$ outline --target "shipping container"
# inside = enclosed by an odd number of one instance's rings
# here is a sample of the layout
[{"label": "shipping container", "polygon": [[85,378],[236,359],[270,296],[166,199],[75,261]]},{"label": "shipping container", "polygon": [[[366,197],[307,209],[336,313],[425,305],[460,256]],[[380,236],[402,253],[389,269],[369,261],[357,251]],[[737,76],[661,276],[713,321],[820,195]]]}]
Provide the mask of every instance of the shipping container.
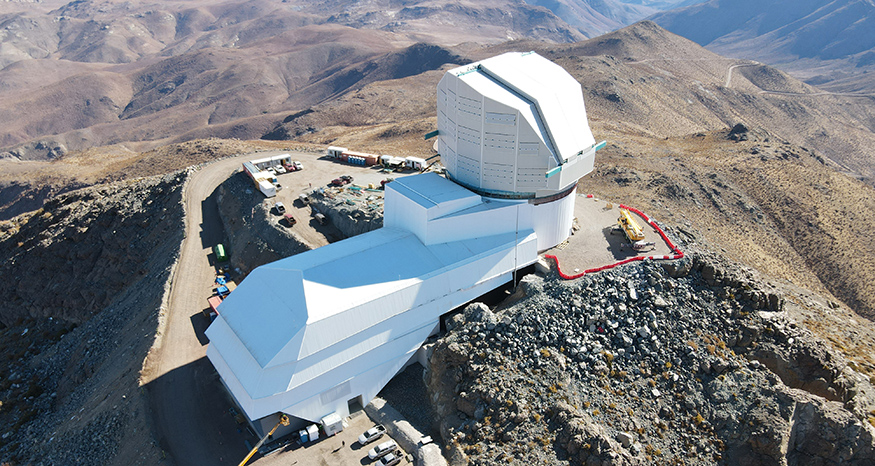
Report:
[{"label": "shipping container", "polygon": [[425,159],[410,156],[405,158],[405,166],[410,169],[422,171],[427,165],[427,163]]},{"label": "shipping container", "polygon": [[213,251],[217,262],[223,262],[229,259],[224,248],[223,244],[219,243],[213,247]]}]

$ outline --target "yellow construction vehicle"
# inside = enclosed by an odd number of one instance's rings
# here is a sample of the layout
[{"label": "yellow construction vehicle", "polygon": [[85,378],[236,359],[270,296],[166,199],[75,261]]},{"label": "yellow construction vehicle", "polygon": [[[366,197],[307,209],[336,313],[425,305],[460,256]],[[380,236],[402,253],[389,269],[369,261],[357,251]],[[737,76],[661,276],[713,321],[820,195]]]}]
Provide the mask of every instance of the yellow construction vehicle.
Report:
[{"label": "yellow construction vehicle", "polygon": [[644,240],[645,237],[642,229],[635,220],[629,211],[621,208],[620,211],[620,216],[618,219],[618,225],[623,231],[630,242],[633,243]]},{"label": "yellow construction vehicle", "polygon": [[271,429],[269,433],[262,438],[253,448],[249,453],[242,461],[238,466],[244,466],[258,450],[267,439],[272,436],[272,435],[280,425],[288,426],[290,423],[288,416],[284,414],[281,414],[279,420],[275,426]]}]

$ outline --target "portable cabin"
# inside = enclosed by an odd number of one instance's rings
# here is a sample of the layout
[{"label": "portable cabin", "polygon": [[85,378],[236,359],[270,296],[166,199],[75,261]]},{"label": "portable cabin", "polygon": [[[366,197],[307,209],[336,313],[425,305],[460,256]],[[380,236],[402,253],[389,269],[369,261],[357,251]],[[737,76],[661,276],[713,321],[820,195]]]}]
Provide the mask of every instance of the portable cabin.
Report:
[{"label": "portable cabin", "polygon": [[414,157],[410,156],[405,158],[405,166],[410,169],[421,171],[427,166],[426,160],[418,157]]},{"label": "portable cabin", "polygon": [[329,146],[326,151],[326,155],[333,158],[340,158],[342,154],[348,150],[349,149],[335,146]]},{"label": "portable cabin", "polygon": [[341,417],[336,413],[331,413],[321,419],[321,423],[326,436],[331,436],[337,434],[343,430],[343,426]]},{"label": "portable cabin", "polygon": [[267,198],[276,196],[277,189],[275,185],[266,179],[263,179],[258,182],[258,188]]}]

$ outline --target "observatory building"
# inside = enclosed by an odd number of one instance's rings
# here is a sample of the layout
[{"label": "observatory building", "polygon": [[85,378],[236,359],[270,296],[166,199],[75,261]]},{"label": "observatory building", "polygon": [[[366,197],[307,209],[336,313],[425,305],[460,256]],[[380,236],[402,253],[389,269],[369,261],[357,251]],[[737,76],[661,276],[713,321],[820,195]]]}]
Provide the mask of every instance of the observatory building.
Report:
[{"label": "observatory building", "polygon": [[301,421],[286,431],[331,415],[348,416],[351,407],[369,403],[394,375],[408,365],[425,339],[439,329],[440,316],[512,280],[513,272],[536,262],[539,252],[563,242],[570,235],[577,181],[592,170],[596,145],[588,125],[580,85],[560,67],[534,53],[508,53],[448,71],[438,86],[438,147],[447,177],[429,173],[402,178],[386,185],[383,228],[258,267],[219,306],[219,315],[206,332],[211,341],[206,353],[227,388],[259,434],[274,425],[281,412]]}]

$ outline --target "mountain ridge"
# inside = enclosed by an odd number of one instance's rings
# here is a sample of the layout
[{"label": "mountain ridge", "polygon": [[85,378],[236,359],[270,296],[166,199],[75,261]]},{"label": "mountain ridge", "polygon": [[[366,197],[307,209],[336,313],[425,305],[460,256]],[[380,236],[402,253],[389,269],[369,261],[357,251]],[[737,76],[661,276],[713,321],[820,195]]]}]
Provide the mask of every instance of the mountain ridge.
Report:
[{"label": "mountain ridge", "polygon": [[871,0],[834,0],[827,2],[812,0],[799,1],[773,0],[762,2],[750,0],[739,1],[711,0],[704,3],[653,15],[649,19],[672,31],[721,54],[746,58],[773,64],[827,90],[872,92],[875,88],[875,81],[865,75],[874,69],[870,57],[875,56],[875,5]]}]

